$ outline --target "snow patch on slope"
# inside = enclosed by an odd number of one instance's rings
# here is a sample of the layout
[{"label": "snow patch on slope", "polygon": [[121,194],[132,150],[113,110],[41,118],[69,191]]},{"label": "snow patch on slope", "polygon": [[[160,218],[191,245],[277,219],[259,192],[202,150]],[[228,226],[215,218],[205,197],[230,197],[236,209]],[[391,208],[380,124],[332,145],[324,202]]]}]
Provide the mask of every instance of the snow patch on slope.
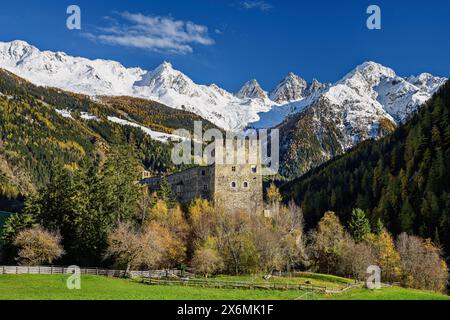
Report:
[{"label": "snow patch on slope", "polygon": [[111,122],[126,126],[130,126],[138,128],[155,140],[166,143],[170,140],[173,141],[179,141],[182,139],[180,136],[159,132],[155,131],[130,121],[115,117],[109,116],[108,119]]},{"label": "snow patch on slope", "polygon": [[70,111],[66,109],[55,109],[56,112],[60,115],[65,118],[73,118]]}]

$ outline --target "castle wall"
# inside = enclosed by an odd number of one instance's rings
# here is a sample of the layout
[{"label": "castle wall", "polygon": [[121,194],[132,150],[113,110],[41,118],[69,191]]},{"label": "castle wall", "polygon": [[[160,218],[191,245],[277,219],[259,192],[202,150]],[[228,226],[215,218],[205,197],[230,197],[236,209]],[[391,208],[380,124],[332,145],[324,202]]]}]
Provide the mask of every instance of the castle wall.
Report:
[{"label": "castle wall", "polygon": [[[207,167],[197,167],[173,174],[166,177],[168,183],[171,185],[173,193],[179,202],[186,203],[196,198],[201,198],[213,200],[214,188],[214,169],[211,165]],[[153,178],[144,179],[144,183],[148,185],[151,190],[155,191],[159,189],[161,183],[162,177],[155,177]]]},{"label": "castle wall", "polygon": [[[174,194],[179,202],[186,203],[196,198],[202,198],[214,201],[216,205],[220,205],[228,212],[230,212],[242,209],[250,213],[263,213],[263,198],[261,166],[245,164],[246,165],[215,165],[204,167],[197,167],[167,176],[166,179],[171,186]],[[148,185],[151,190],[155,191],[160,188],[162,177],[144,178],[143,183]]]},{"label": "castle wall", "polygon": [[262,213],[263,209],[263,196],[262,183],[261,166],[243,165],[219,165],[215,167],[215,188],[214,201],[224,207],[228,211],[244,210],[250,213]]}]

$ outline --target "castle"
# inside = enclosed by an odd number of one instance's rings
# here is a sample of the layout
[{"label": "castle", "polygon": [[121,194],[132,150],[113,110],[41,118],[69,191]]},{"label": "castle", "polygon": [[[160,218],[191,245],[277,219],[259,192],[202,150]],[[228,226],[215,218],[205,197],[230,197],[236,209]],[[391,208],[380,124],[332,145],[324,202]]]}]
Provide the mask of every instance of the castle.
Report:
[{"label": "castle", "polygon": [[[214,164],[209,166],[200,166],[191,168],[165,177],[172,188],[174,194],[179,202],[186,203],[196,198],[202,198],[207,199],[216,204],[220,204],[227,211],[245,210],[250,213],[263,213],[263,189],[261,169],[261,165],[241,164]],[[144,176],[142,183],[147,184],[151,190],[158,190],[162,181],[163,177],[159,176],[155,177]]]}]

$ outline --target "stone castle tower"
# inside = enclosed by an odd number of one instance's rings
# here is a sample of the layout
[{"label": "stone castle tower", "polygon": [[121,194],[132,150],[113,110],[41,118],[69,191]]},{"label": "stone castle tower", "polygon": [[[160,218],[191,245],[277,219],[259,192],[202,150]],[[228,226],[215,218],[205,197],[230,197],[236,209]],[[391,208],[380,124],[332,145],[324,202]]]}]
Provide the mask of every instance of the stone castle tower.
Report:
[{"label": "stone castle tower", "polygon": [[[260,164],[255,165],[247,164],[214,164],[209,166],[201,166],[188,169],[165,177],[172,188],[174,194],[181,203],[186,203],[196,198],[202,198],[207,199],[222,207],[227,211],[244,210],[250,213],[263,213],[263,196],[262,169]],[[158,190],[163,177],[153,177],[149,178],[144,176],[142,183],[147,184],[151,190]]]}]

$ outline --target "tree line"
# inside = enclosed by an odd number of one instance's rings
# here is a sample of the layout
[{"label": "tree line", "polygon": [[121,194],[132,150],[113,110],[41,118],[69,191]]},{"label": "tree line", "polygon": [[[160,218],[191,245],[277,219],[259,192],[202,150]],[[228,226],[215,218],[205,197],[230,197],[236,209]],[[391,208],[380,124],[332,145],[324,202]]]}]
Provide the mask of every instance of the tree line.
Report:
[{"label": "tree line", "polygon": [[27,265],[48,264],[54,263],[112,267],[126,270],[187,268],[206,277],[221,273],[230,274],[270,274],[274,271],[311,271],[347,277],[359,280],[367,279],[367,266],[376,265],[382,269],[382,280],[386,282],[399,282],[408,287],[445,291],[448,277],[446,264],[437,245],[428,240],[403,233],[395,240],[379,220],[373,229],[365,212],[360,209],[353,210],[350,221],[347,226],[342,225],[337,215],[330,211],[326,212],[314,229],[305,231],[303,210],[292,202],[285,206],[281,201],[281,194],[273,184],[267,192],[267,205],[270,209],[270,215],[258,215],[240,210],[233,212],[228,212],[204,199],[196,199],[184,207],[175,202],[171,189],[166,186],[153,194],[147,187],[136,184],[129,174],[133,158],[118,152],[110,157],[98,171],[90,171],[89,167],[76,174],[66,170],[58,171],[50,184],[37,195],[28,201],[23,213],[12,216],[6,221],[3,232],[3,262],[16,262]]}]

